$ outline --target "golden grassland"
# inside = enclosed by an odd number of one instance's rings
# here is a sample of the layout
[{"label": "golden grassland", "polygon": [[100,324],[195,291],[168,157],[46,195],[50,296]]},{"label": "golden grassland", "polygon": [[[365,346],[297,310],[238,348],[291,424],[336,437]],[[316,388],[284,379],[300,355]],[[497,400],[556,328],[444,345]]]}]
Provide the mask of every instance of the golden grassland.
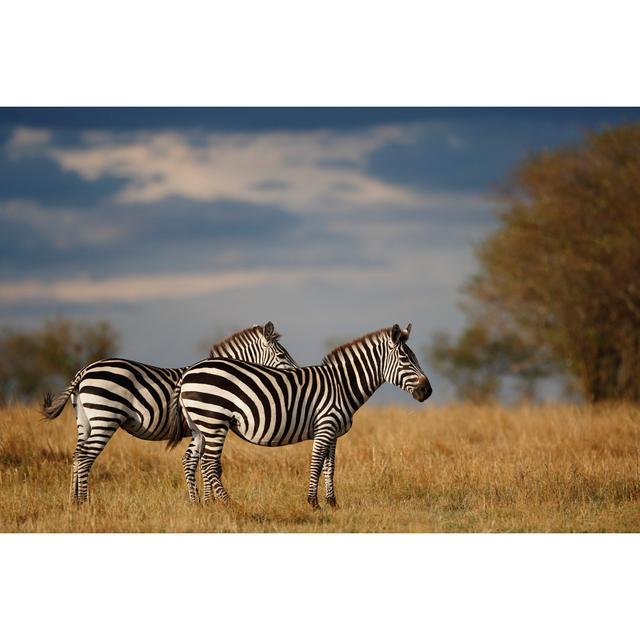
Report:
[{"label": "golden grassland", "polygon": [[333,511],[322,502],[322,509],[314,513],[305,502],[311,443],[278,448],[260,448],[229,435],[223,457],[224,479],[232,504],[188,505],[180,460],[185,444],[168,453],[162,443],[140,441],[119,431],[98,459],[90,476],[91,503],[79,507],[68,504],[72,458],[76,432],[73,414],[69,407],[55,422],[42,422],[36,407],[13,406],[0,411],[0,532],[561,532],[640,532],[640,407],[519,406],[515,407],[454,405],[427,408],[369,407],[358,412],[352,430],[338,441],[336,491],[340,508]]}]

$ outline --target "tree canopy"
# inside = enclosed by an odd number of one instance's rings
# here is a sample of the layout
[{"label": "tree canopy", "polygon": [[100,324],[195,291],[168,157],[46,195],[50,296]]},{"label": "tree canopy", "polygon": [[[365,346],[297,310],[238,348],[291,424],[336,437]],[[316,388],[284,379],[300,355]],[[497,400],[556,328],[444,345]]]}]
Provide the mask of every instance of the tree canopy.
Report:
[{"label": "tree canopy", "polygon": [[[479,271],[464,290],[470,328],[455,345],[464,351],[472,327],[483,327],[498,339],[517,340],[520,346],[516,359],[524,357],[522,349],[574,377],[585,399],[594,402],[610,399],[640,401],[640,207],[640,124],[631,124],[589,134],[578,144],[532,156],[518,166],[498,194],[498,228],[477,247]],[[441,367],[445,363],[460,371],[450,354],[434,352]],[[491,369],[493,355],[485,353],[476,365]],[[515,362],[509,354],[506,361]]]}]

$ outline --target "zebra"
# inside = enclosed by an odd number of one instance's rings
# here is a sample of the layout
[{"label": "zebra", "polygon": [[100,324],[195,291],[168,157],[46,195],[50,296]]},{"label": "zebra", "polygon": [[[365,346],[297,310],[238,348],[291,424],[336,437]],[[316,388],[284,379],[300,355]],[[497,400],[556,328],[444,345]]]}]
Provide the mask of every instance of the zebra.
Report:
[{"label": "zebra", "polygon": [[[71,502],[85,503],[89,497],[88,476],[95,461],[119,427],[135,437],[145,440],[166,440],[169,435],[169,402],[174,388],[187,368],[162,368],[120,358],[110,358],[97,361],[78,371],[70,385],[54,398],[49,394],[45,395],[42,410],[44,417],[51,420],[59,416],[70,397],[76,413],[78,436],[73,458]],[[281,343],[271,321],[262,326],[256,325],[233,334],[212,347],[208,356],[244,360],[266,366],[285,368],[297,367],[296,363]],[[185,452],[183,463],[191,469],[190,459],[195,457],[197,467],[198,456],[193,440]],[[193,500],[198,496],[194,469],[193,487],[190,487],[190,496]]]},{"label": "zebra", "polygon": [[[392,327],[378,330],[334,349],[323,360],[321,365],[280,371],[263,366],[214,358],[202,361],[189,368],[176,386],[171,401],[169,448],[176,446],[183,434],[183,416],[187,423],[200,454],[205,502],[214,497],[226,504],[229,498],[221,480],[221,455],[225,439],[229,430],[250,443],[266,446],[282,446],[313,439],[307,499],[313,509],[319,508],[317,492],[320,475],[324,470],[326,502],[333,507],[337,506],[334,488],[335,457],[337,439],[349,431],[354,414],[385,381],[411,393],[415,400],[422,402],[432,394],[432,387],[407,343],[411,329],[410,323],[404,331],[397,324]],[[189,463],[198,464],[194,457]]]}]

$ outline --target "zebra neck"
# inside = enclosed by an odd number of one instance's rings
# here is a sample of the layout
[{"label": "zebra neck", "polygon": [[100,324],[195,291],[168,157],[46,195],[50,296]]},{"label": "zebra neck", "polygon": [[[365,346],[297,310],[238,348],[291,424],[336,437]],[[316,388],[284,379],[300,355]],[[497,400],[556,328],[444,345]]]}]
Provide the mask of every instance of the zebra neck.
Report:
[{"label": "zebra neck", "polygon": [[384,382],[382,368],[375,353],[364,353],[355,345],[354,347],[341,350],[331,362],[341,388],[346,407],[352,414],[363,405]]}]

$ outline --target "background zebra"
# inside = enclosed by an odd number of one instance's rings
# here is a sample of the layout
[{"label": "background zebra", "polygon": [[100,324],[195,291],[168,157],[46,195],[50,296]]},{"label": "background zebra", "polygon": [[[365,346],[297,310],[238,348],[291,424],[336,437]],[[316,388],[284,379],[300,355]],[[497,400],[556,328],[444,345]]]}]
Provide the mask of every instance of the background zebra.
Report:
[{"label": "background zebra", "polygon": [[[69,386],[54,399],[47,393],[43,405],[43,414],[48,419],[54,419],[59,415],[70,397],[75,410],[78,434],[73,460],[71,500],[77,502],[88,500],[88,476],[95,461],[117,429],[121,428],[137,438],[148,440],[166,440],[169,435],[169,401],[178,381],[187,368],[160,368],[125,359],[111,358],[92,363],[78,372]],[[296,367],[295,363],[287,351],[279,342],[280,335],[275,332],[273,324],[269,322],[262,327],[258,325],[233,334],[211,348],[209,355],[237,359],[274,367]],[[190,488],[190,496],[193,500],[197,495],[195,475],[199,454],[191,441],[182,463],[191,468],[190,459],[195,458],[193,482]],[[184,435],[191,433],[184,426]]]},{"label": "background zebra", "polygon": [[336,348],[325,357],[322,365],[282,371],[240,362],[216,359],[205,360],[189,368],[177,386],[171,404],[171,434],[168,446],[175,446],[183,435],[182,416],[186,419],[201,457],[205,501],[209,500],[213,494],[225,503],[229,497],[221,481],[221,455],[228,429],[251,443],[267,446],[280,446],[312,439],[313,445],[307,501],[318,509],[317,489],[320,473],[324,469],[326,498],[329,505],[336,506],[334,486],[336,440],[350,429],[353,415],[385,381],[411,393],[420,403],[431,395],[432,389],[414,354],[406,344],[412,325],[403,331],[396,325],[369,334]]}]

